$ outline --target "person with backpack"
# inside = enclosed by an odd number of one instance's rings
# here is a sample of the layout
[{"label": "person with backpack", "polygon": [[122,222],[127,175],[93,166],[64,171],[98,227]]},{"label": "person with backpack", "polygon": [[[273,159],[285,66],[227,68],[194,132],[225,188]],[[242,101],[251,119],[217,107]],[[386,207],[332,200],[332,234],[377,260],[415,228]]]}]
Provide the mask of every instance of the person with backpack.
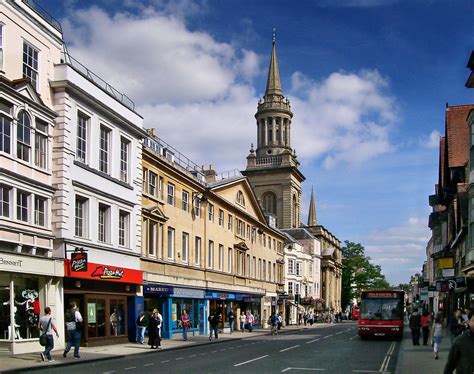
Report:
[{"label": "person with backpack", "polygon": [[213,330],[214,332],[215,339],[218,339],[218,326],[220,318],[219,319],[220,316],[218,312],[216,311],[210,315],[208,319],[208,320],[210,324],[210,333],[209,340],[210,342],[212,340]]},{"label": "person with backpack", "polygon": [[421,324],[421,317],[419,313],[417,308],[414,308],[412,315],[410,317],[409,322],[409,326],[411,330],[412,341],[414,346],[419,345],[420,334]]},{"label": "person with backpack", "polygon": [[40,353],[42,361],[48,360],[49,363],[54,361],[51,356],[50,352],[54,347],[54,342],[52,330],[54,330],[57,338],[60,338],[56,327],[53,321],[51,314],[51,308],[45,307],[44,311],[45,315],[39,319],[38,325],[38,329],[41,333],[46,335],[47,339],[47,343],[46,343],[44,352]]},{"label": "person with backpack", "polygon": [[276,312],[270,317],[271,327],[271,335],[275,335],[279,333],[277,331],[278,329],[278,316]]},{"label": "person with backpack", "polygon": [[79,351],[80,347],[81,335],[83,320],[82,316],[78,309],[77,304],[71,301],[70,308],[65,315],[66,327],[68,334],[68,339],[66,347],[63,353],[63,357],[67,357],[67,354],[70,350],[74,344],[74,358],[81,358]]}]

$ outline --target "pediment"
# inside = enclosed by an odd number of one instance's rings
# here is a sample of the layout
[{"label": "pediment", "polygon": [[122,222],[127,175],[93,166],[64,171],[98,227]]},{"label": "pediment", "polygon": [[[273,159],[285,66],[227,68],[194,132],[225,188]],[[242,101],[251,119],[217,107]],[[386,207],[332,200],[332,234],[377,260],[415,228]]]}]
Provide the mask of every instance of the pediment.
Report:
[{"label": "pediment", "polygon": [[44,105],[44,104],[41,98],[37,92],[33,87],[31,84],[30,80],[26,78],[21,79],[12,81],[13,88],[20,94],[39,105]]}]

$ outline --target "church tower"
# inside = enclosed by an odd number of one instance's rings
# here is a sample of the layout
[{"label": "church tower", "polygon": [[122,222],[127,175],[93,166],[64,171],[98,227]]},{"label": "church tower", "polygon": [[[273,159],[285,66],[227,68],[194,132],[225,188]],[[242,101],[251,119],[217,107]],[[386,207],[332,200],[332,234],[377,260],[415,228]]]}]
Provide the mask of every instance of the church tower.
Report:
[{"label": "church tower", "polygon": [[300,226],[301,208],[301,183],[306,179],[299,170],[299,164],[295,151],[291,146],[291,127],[293,114],[291,109],[289,100],[284,96],[280,80],[279,69],[277,60],[275,34],[273,34],[272,49],[266,86],[265,95],[259,100],[255,116],[257,128],[257,146],[255,150],[252,143],[247,160],[247,167],[242,173],[246,175],[265,213],[273,215],[276,219],[277,228],[294,228]]}]

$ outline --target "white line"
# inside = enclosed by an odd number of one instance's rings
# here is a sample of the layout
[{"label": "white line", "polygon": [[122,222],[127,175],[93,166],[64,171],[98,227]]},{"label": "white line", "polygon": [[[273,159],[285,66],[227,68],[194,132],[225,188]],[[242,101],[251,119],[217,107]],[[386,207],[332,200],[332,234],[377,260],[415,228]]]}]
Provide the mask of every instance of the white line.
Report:
[{"label": "white line", "polygon": [[206,355],[208,353],[207,352],[199,354],[202,356],[202,355]]},{"label": "white line", "polygon": [[305,343],[307,344],[319,341],[321,339],[317,338],[319,339],[315,339],[307,342]]},{"label": "white line", "polygon": [[129,370],[136,369],[136,367],[127,367],[129,368],[124,368],[125,371]]},{"label": "white line", "polygon": [[364,370],[352,370],[352,372],[365,373],[380,373],[380,371]]},{"label": "white line", "polygon": [[163,360],[165,361],[161,361],[161,363],[165,363],[171,361],[169,360]]},{"label": "white line", "polygon": [[190,357],[196,357],[196,354],[192,355],[188,356]]},{"label": "white line", "polygon": [[337,332],[336,335],[338,335],[344,332],[345,331],[339,331],[341,332]]},{"label": "white line", "polygon": [[396,344],[394,341],[391,346],[391,348],[387,357],[387,362],[386,360],[385,366],[382,371],[386,371],[388,367],[390,361],[393,353],[396,346]]},{"label": "white line", "polygon": [[153,363],[149,363],[147,364],[143,365],[145,366],[152,366],[155,364]]},{"label": "white line", "polygon": [[291,370],[309,371],[325,371],[325,369],[319,368],[305,368],[293,367],[289,367],[287,368],[282,370],[281,372],[285,372]]},{"label": "white line", "polygon": [[385,371],[385,369],[387,361],[389,361],[391,352],[393,350],[395,343],[396,342],[392,342],[385,356],[381,366],[379,370],[379,372],[381,372]]},{"label": "white line", "polygon": [[325,339],[333,336],[333,334],[323,337]]},{"label": "white line", "polygon": [[234,365],[234,367],[237,367],[251,362],[265,358],[269,356],[270,355],[265,355],[254,359],[239,363]]},{"label": "white line", "polygon": [[213,351],[210,353],[217,353],[217,350]]},{"label": "white line", "polygon": [[179,358],[174,359],[176,360],[181,360],[185,358],[183,357],[179,357]]},{"label": "white line", "polygon": [[296,345],[294,346],[280,350],[279,352],[284,352],[298,347],[301,345]]},{"label": "white line", "polygon": [[106,372],[101,373],[103,374],[111,374],[116,372],[114,371],[110,371]]}]

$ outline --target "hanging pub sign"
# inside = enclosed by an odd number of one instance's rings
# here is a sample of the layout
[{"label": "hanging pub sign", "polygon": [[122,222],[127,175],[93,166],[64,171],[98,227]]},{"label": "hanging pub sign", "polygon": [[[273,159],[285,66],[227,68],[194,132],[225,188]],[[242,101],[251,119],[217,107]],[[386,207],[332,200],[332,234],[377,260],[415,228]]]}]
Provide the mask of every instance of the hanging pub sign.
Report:
[{"label": "hanging pub sign", "polygon": [[88,268],[88,262],[87,253],[81,251],[79,252],[75,252],[71,253],[71,271],[74,272],[87,272]]}]

